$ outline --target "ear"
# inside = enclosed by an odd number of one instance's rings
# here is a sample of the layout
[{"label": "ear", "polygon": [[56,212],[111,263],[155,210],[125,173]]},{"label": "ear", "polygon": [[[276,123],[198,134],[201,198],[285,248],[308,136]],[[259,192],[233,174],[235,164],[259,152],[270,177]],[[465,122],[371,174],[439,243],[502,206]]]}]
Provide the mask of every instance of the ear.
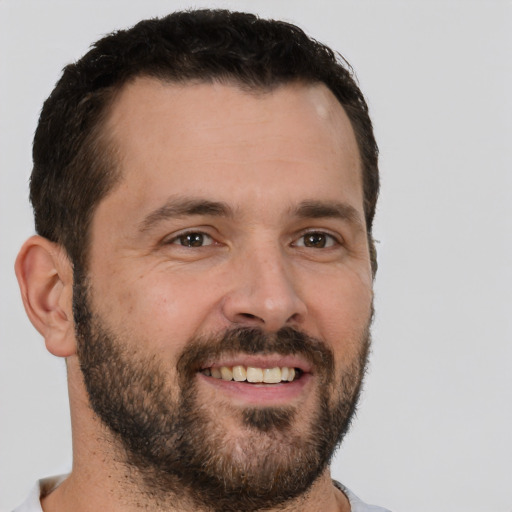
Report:
[{"label": "ear", "polygon": [[15,270],[21,292],[23,303],[28,316],[34,326],[44,337],[47,349],[56,356],[67,357],[76,353],[76,347],[72,307],[73,272],[72,265],[64,249],[60,246],[40,236],[33,236],[26,241],[19,252],[15,265]]}]

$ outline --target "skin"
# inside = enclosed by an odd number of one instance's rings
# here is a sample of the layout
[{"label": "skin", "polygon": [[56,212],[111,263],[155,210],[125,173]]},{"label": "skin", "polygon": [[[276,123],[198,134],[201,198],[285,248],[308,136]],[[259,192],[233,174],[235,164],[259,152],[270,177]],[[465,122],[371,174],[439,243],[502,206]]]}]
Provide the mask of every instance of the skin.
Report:
[{"label": "skin", "polygon": [[[344,110],[324,85],[287,85],[265,93],[246,93],[235,86],[218,84],[172,85],[141,77],[123,88],[113,106],[105,129],[115,143],[123,179],[99,204],[92,220],[89,272],[93,310],[100,312],[112,330],[124,336],[130,350],[153,354],[167,364],[169,382],[175,382],[176,357],[191,338],[220,332],[232,326],[251,326],[272,332],[289,325],[325,341],[334,352],[336,369],[349,366],[357,356],[360,340],[371,314],[372,280],[364,215],[360,159],[354,134]],[[91,410],[78,365],[71,304],[72,268],[63,250],[45,239],[33,236],[22,248],[16,266],[26,310],[52,353],[67,358],[73,433],[74,464],[71,476],[42,502],[45,512],[68,510],[156,510],[127,481],[127,468],[117,461],[115,442]],[[301,408],[295,424],[298,430],[308,429],[308,413],[315,406],[315,374],[296,393],[271,395],[253,387],[240,394],[227,386],[220,386],[197,374],[199,399],[234,443],[248,435],[235,412],[248,405],[285,405]],[[289,510],[349,510],[348,500],[332,484],[327,470],[299,502],[290,504]],[[227,214],[163,215],[162,206],[172,207],[186,199],[223,203]],[[325,205],[342,205],[340,211],[351,214],[317,216],[296,212],[306,202]],[[203,233],[203,246],[184,247],[184,232]],[[305,246],[305,233],[321,233],[325,245]],[[167,503],[165,510],[188,510],[186,501],[177,508]]]}]

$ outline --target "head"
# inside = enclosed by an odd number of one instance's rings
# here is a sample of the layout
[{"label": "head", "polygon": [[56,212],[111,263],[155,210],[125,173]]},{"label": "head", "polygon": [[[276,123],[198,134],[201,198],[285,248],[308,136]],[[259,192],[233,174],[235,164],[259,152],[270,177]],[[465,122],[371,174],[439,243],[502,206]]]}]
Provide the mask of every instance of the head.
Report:
[{"label": "head", "polygon": [[[372,278],[376,267],[371,230],[378,190],[377,151],[365,102],[348,69],[329,50],[289,24],[223,11],[193,11],[147,21],[98,41],[83,59],[67,68],[43,109],[34,142],[34,169],[30,186],[38,233],[64,254],[54,265],[69,271],[45,271],[51,278],[34,300],[49,296],[41,314],[56,310],[45,329],[72,324],[72,331],[61,329],[71,382],[79,378],[92,410],[110,436],[116,460],[130,467],[146,492],[162,500],[164,495],[186,496],[199,506],[228,510],[255,510],[274,506],[304,494],[325,472],[333,453],[347,429],[355,409],[367,358],[372,310]],[[30,258],[25,256],[19,275],[29,275]],[[72,316],[65,312],[72,302]]]},{"label": "head", "polygon": [[97,205],[115,185],[120,177],[120,168],[116,160],[116,150],[103,127],[115,97],[125,84],[139,77],[152,77],[167,83],[233,83],[248,91],[268,91],[286,83],[325,84],[344,108],[355,134],[360,153],[365,215],[373,272],[377,269],[376,253],[372,236],[372,227],[379,190],[378,151],[366,103],[347,62],[327,47],[309,37],[299,28],[285,22],[261,19],[251,14],[223,11],[204,10],[188,12],[177,12],[164,18],[142,21],[132,28],[114,33],[98,41],[84,57],[65,68],[61,78],[43,107],[34,140],[30,197],[34,210],[36,230],[40,235],[63,246],[74,264],[85,268],[87,260],[90,222]]}]

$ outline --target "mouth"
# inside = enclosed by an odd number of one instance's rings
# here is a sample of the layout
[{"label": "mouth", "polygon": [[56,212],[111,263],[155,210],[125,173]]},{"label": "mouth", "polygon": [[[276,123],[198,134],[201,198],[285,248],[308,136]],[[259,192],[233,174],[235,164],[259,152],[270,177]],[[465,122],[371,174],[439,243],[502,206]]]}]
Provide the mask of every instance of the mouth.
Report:
[{"label": "mouth", "polygon": [[197,375],[204,384],[225,396],[233,400],[233,403],[245,406],[249,404],[255,406],[284,406],[294,404],[304,400],[309,391],[313,380],[312,367],[307,361],[295,356],[252,356],[246,355],[240,357],[236,356],[206,363],[197,371]]},{"label": "mouth", "polygon": [[206,376],[225,381],[245,382],[259,384],[263,383],[270,384],[290,383],[301,378],[303,371],[299,368],[284,366],[276,366],[269,368],[252,366],[237,365],[233,366],[214,366],[202,369],[200,373]]}]

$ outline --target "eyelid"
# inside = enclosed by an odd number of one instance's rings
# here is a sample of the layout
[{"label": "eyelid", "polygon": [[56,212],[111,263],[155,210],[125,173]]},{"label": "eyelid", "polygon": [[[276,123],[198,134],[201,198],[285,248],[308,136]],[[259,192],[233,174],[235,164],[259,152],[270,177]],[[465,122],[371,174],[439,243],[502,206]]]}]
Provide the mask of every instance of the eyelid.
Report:
[{"label": "eyelid", "polygon": [[[162,241],[162,245],[180,245],[178,242],[180,238],[184,237],[190,234],[200,234],[206,237],[213,242],[208,244],[205,246],[213,245],[217,242],[215,238],[203,228],[189,228],[172,234],[165,237]],[[185,245],[181,247],[186,247]]]},{"label": "eyelid", "polygon": [[298,240],[302,239],[306,236],[310,234],[319,234],[324,235],[328,237],[334,241],[334,244],[331,246],[323,248],[324,249],[328,249],[334,246],[343,246],[345,242],[342,236],[329,230],[318,228],[319,229],[311,228],[300,231],[292,243],[292,246],[301,247],[306,247],[303,245],[297,245]]}]

